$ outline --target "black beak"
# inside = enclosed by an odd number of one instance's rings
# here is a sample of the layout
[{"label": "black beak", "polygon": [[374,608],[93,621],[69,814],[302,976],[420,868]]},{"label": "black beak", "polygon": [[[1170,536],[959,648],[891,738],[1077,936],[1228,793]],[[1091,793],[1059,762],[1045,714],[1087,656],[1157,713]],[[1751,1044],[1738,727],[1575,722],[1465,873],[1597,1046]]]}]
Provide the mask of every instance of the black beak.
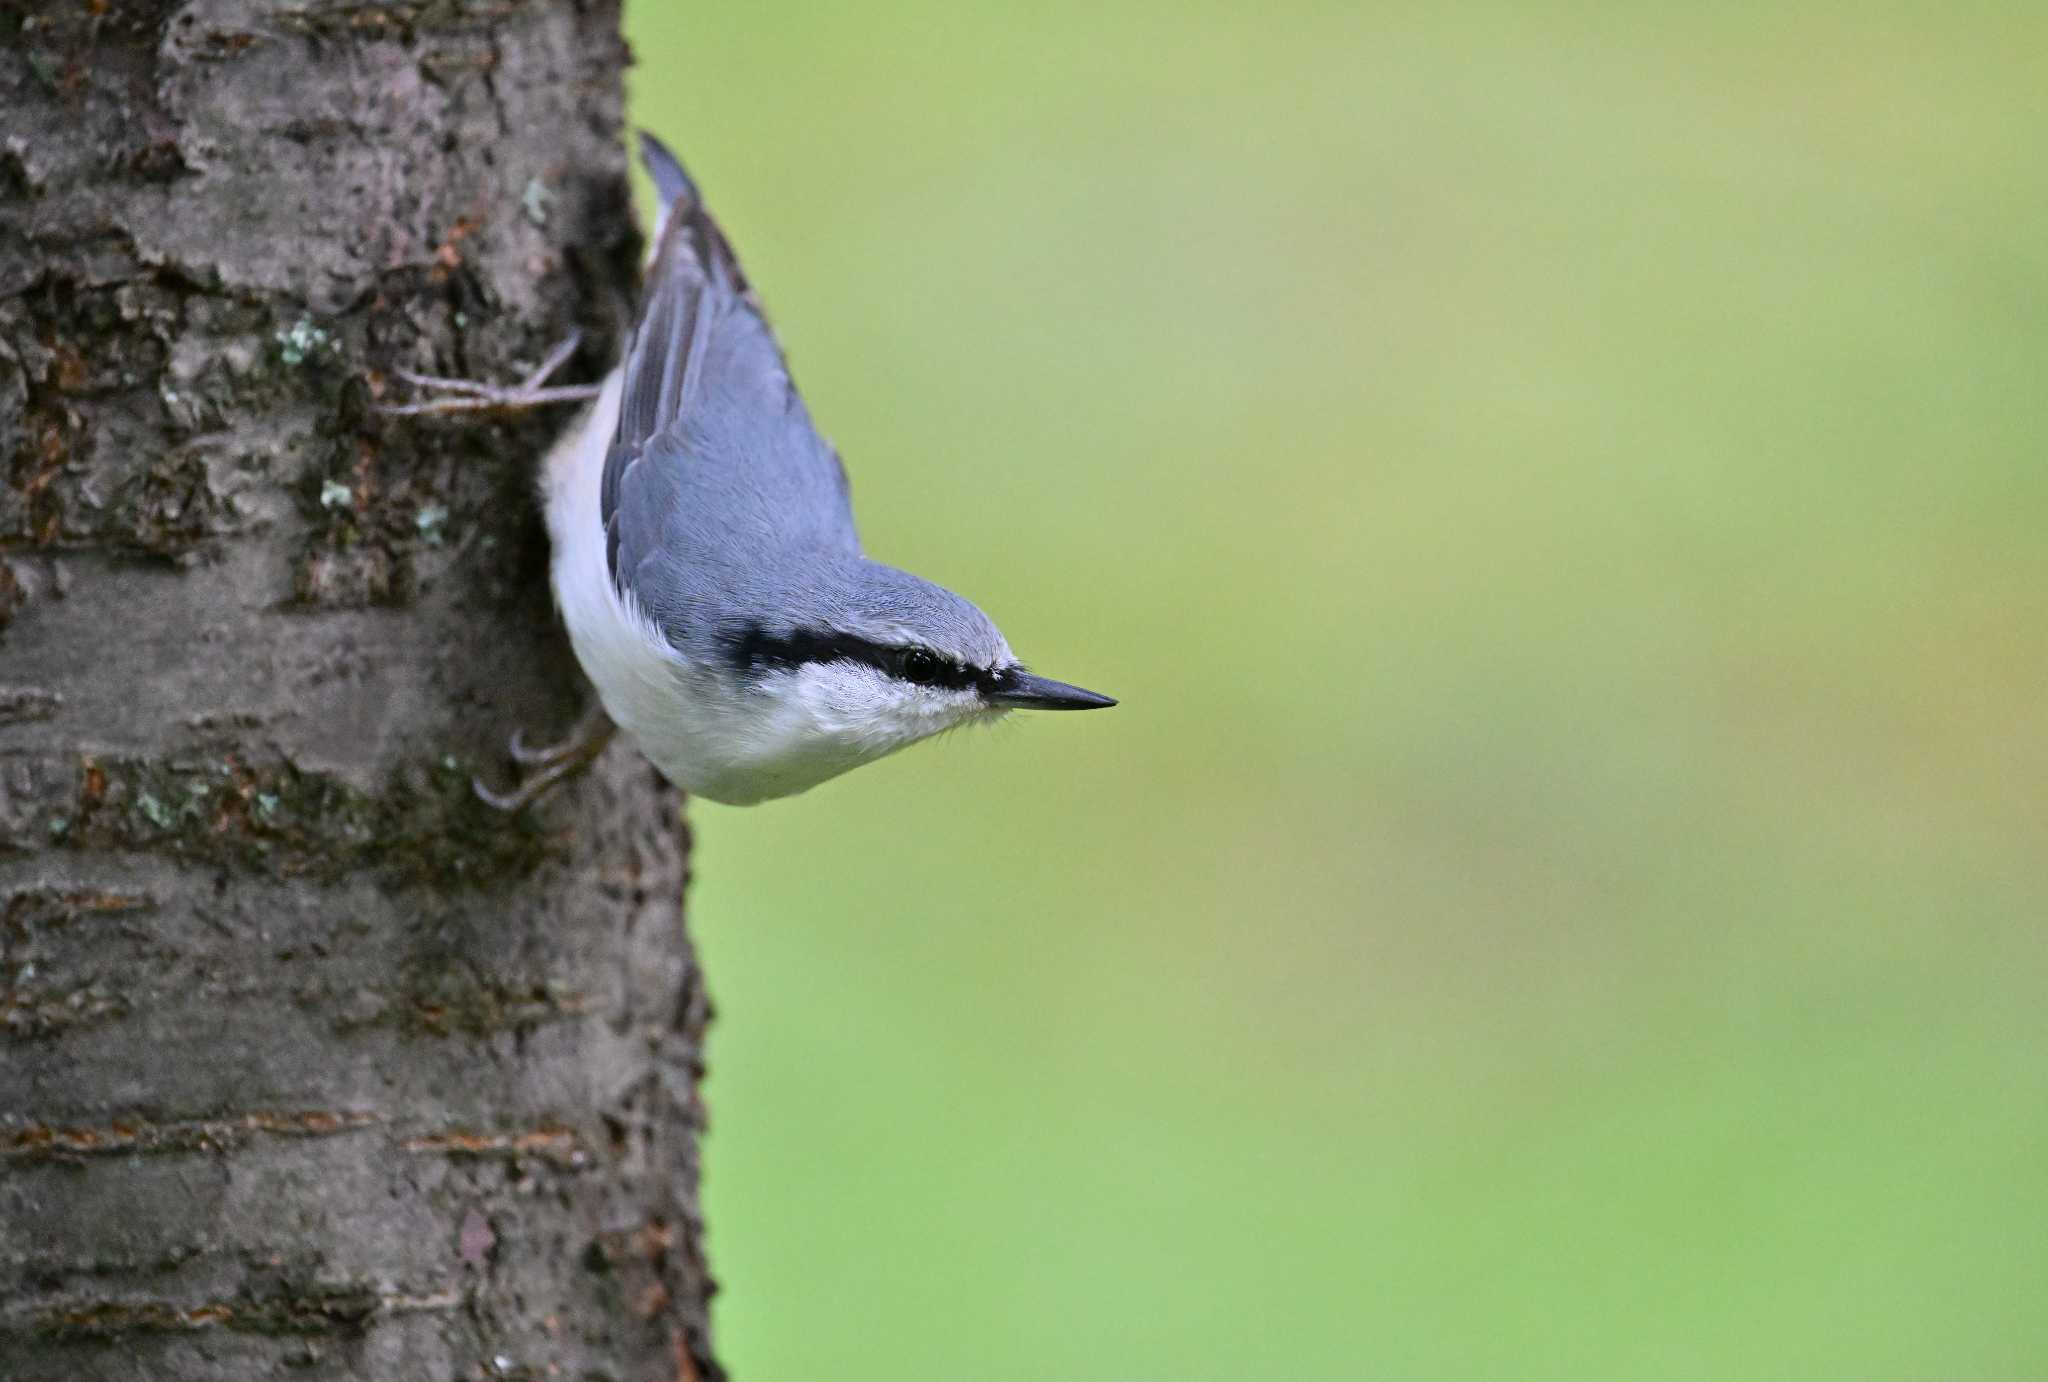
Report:
[{"label": "black beak", "polygon": [[997,673],[993,683],[985,686],[983,697],[988,704],[999,707],[1047,710],[1078,710],[1110,707],[1118,704],[1115,699],[1071,685],[1034,675],[1013,667]]}]

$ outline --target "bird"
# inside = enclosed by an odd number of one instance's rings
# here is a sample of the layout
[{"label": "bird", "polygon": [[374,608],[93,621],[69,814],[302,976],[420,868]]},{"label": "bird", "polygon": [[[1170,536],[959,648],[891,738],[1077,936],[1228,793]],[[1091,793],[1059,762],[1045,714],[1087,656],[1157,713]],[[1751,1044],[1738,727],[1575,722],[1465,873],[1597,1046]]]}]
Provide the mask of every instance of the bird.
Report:
[{"label": "bird", "polygon": [[[751,284],[683,164],[656,136],[642,131],[640,150],[660,203],[636,321],[621,362],[599,386],[545,387],[546,377],[575,347],[566,341],[523,386],[509,390],[409,374],[410,381],[454,390],[449,408],[553,402],[596,395],[542,461],[539,490],[551,541],[551,585],[576,658],[595,690],[598,702],[563,743],[537,749],[515,734],[509,751],[529,775],[510,793],[476,784],[479,795],[504,811],[519,810],[595,758],[617,728],[679,789],[716,802],[743,806],[792,795],[937,734],[1020,710],[1082,710],[1115,706],[1116,699],[1029,672],[988,614],[951,590],[868,556],[857,534],[845,466],[814,425]],[[438,411],[434,403],[389,411]]]}]

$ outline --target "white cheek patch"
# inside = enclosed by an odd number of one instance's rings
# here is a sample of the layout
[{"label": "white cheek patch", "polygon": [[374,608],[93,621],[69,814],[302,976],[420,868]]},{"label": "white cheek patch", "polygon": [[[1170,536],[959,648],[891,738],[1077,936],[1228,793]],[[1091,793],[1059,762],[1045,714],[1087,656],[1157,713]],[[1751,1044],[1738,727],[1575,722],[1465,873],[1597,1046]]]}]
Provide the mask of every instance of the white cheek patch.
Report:
[{"label": "white cheek patch", "polygon": [[804,664],[781,680],[788,698],[801,706],[817,726],[843,733],[885,714],[896,703],[888,679],[872,669],[848,662],[826,662]]},{"label": "white cheek patch", "polygon": [[898,747],[947,729],[972,716],[981,708],[979,698],[973,691],[917,686],[892,678],[871,667],[845,660],[807,664],[778,681],[780,687],[763,682],[764,693],[781,694],[814,733],[865,745]]}]

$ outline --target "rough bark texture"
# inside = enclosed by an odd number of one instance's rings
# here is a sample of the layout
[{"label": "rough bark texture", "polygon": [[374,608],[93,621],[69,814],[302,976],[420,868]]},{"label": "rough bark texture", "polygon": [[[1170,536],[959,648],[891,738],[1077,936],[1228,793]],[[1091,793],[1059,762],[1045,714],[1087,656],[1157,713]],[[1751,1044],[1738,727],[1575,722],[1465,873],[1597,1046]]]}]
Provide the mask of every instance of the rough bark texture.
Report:
[{"label": "rough bark texture", "polygon": [[499,818],[471,799],[470,772],[501,776],[507,731],[566,727],[584,694],[548,607],[544,538],[529,495],[534,459],[564,415],[485,423],[393,421],[371,411],[396,366],[506,380],[580,324],[585,378],[610,354],[637,247],[625,196],[617,3],[34,0],[0,7],[0,1376],[15,1382],[86,1378],[662,1378],[713,1378],[696,1200],[699,1046],[707,1009],[680,916],[686,852],[675,799],[625,747],[521,821]]}]

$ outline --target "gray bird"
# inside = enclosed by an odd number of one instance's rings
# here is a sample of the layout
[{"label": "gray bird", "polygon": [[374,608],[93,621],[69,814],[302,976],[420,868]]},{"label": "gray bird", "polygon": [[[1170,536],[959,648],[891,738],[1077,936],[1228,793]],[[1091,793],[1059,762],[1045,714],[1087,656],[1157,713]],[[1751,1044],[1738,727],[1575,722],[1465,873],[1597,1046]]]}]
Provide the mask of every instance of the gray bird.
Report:
[{"label": "gray bird", "polygon": [[[578,658],[603,706],[564,745],[533,751],[514,739],[513,755],[535,772],[515,793],[485,798],[514,809],[593,757],[616,723],[678,787],[719,802],[749,804],[792,794],[952,727],[1022,709],[1078,710],[1114,706],[1112,698],[1029,673],[989,617],[958,594],[865,555],[855,529],[844,467],[815,429],[739,263],[680,163],[655,137],[642,134],[642,152],[662,205],[639,318],[623,363],[598,389],[594,404],[547,456],[541,486],[553,548],[552,585]],[[518,402],[573,396],[573,390],[540,390],[538,375]]]}]

